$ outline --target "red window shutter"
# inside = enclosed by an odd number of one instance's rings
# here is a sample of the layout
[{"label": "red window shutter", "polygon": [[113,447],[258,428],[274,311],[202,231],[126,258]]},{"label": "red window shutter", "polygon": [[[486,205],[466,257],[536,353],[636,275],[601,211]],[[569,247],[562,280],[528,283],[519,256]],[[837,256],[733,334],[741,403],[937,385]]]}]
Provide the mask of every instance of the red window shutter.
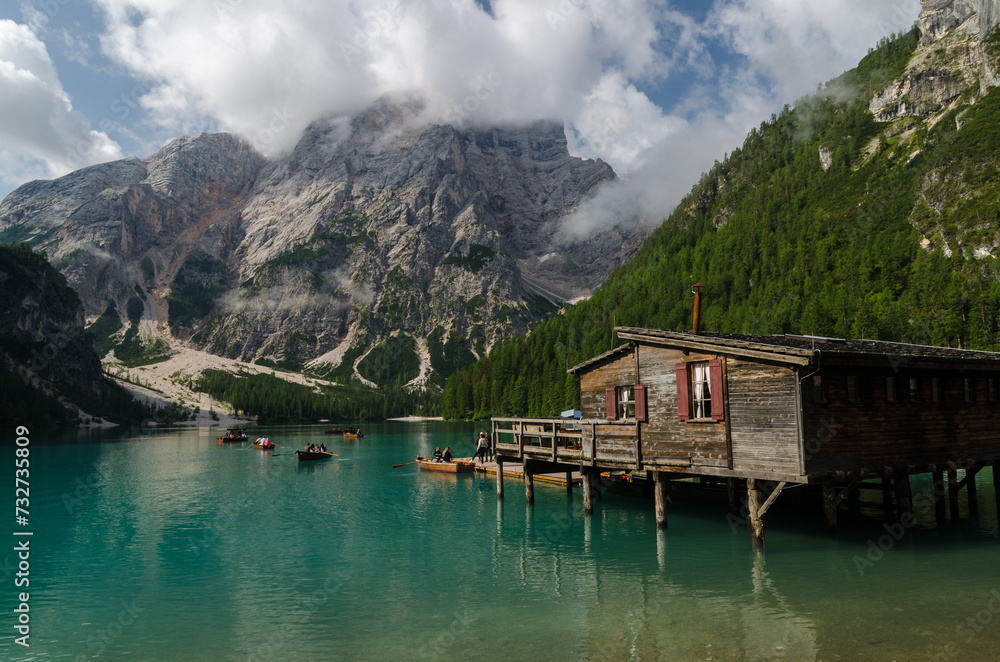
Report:
[{"label": "red window shutter", "polygon": [[690,414],[689,385],[687,364],[682,362],[676,364],[676,379],[678,402],[678,416],[680,420],[690,420]]},{"label": "red window shutter", "polygon": [[635,417],[637,421],[646,421],[646,389],[645,385],[637,384],[635,387]]},{"label": "red window shutter", "polygon": [[721,360],[709,361],[709,371],[711,387],[711,415],[714,420],[722,420],[724,416],[723,381],[723,377],[722,364]]},{"label": "red window shutter", "polygon": [[617,420],[617,412],[616,389],[615,387],[606,387],[606,399],[607,403],[606,410],[606,416],[607,420]]}]

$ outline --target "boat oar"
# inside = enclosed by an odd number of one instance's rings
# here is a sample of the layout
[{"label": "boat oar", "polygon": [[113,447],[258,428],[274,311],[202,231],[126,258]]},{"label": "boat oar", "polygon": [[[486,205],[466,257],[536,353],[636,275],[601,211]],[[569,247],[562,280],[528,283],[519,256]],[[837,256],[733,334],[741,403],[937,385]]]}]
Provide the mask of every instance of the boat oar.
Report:
[{"label": "boat oar", "polygon": [[392,468],[398,468],[404,466],[405,466],[416,463],[419,461],[414,461],[406,463],[393,465]]}]

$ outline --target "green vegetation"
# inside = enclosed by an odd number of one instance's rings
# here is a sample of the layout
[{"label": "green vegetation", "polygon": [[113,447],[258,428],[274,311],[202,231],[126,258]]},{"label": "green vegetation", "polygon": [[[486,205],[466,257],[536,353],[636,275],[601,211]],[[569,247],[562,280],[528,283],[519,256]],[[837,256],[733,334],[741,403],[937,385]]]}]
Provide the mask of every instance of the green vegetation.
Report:
[{"label": "green vegetation", "polygon": [[454,250],[441,261],[440,265],[452,264],[463,268],[476,274],[490,261],[496,256],[496,251],[486,246],[474,243],[469,248],[468,255],[463,255],[461,249],[461,242]]},{"label": "green vegetation", "polygon": [[225,276],[227,269],[224,263],[200,250],[195,250],[189,256],[173,281],[168,298],[168,322],[172,332],[176,333],[182,327],[194,328],[197,321],[206,317],[214,309],[216,299],[225,289]]},{"label": "green vegetation", "polygon": [[442,387],[446,379],[459,370],[475,362],[475,355],[466,348],[461,334],[455,328],[449,332],[445,340],[443,327],[436,327],[427,338],[431,366],[434,372],[434,382]]},{"label": "green vegetation", "polygon": [[109,301],[104,313],[87,328],[88,333],[92,336],[96,354],[102,358],[117,345],[113,337],[123,328],[120,317],[113,301]]},{"label": "green vegetation", "polygon": [[203,371],[193,388],[230,403],[235,410],[258,416],[261,422],[293,422],[326,419],[349,421],[376,420],[416,413],[429,416],[436,415],[437,403],[426,395],[409,393],[394,388],[376,391],[360,387],[324,387],[316,388],[290,383],[270,375],[236,375],[212,369]]},{"label": "green vegetation", "polygon": [[[611,331],[614,325],[683,330],[690,329],[693,282],[704,282],[703,331],[751,334],[799,333],[999,350],[1000,344],[1000,263],[980,249],[998,244],[1000,185],[996,154],[1000,154],[1000,88],[966,108],[962,130],[956,129],[955,111],[932,126],[915,118],[912,137],[893,146],[884,142],[870,156],[865,152],[874,139],[899,128],[876,122],[867,108],[870,95],[900,75],[918,36],[913,31],[883,41],[854,69],[752,130],[742,146],[706,173],[665,222],[649,238],[631,262],[614,271],[590,299],[538,325],[529,336],[500,344],[479,362],[454,374],[445,384],[442,415],[455,418],[507,415],[549,416],[579,404],[579,385],[565,370],[618,344]],[[832,165],[824,172],[818,156],[820,146],[832,151]]]},{"label": "green vegetation", "polygon": [[420,360],[416,353],[414,340],[410,337],[402,335],[397,335],[386,340],[375,347],[368,354],[358,365],[358,372],[365,378],[376,384],[381,388],[400,388],[419,375],[420,369]]}]

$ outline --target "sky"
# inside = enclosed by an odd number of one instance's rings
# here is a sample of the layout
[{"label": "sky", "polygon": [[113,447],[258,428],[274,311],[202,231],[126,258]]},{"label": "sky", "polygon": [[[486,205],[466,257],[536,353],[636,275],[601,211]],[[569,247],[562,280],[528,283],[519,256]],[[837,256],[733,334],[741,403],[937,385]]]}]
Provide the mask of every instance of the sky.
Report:
[{"label": "sky", "polygon": [[563,121],[572,155],[603,160],[628,178],[604,189],[566,224],[573,233],[586,233],[610,218],[631,216],[659,223],[714,162],[742,143],[749,130],[826,81],[853,67],[881,37],[911,28],[921,9],[917,0],[284,0],[0,0],[0,198],[28,180],[55,178],[84,166],[129,156],[146,157],[177,136],[204,131],[228,131],[243,135],[263,154],[276,157],[292,148],[309,122],[325,116],[352,116],[385,94],[403,93],[424,99],[424,122],[476,126],[546,119]]}]

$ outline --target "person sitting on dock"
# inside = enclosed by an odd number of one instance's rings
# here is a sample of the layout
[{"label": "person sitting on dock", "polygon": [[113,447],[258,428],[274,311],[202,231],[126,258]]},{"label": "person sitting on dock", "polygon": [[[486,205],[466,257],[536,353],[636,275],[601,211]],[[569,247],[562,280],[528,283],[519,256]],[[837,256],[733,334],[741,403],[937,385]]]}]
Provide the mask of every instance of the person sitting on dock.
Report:
[{"label": "person sitting on dock", "polygon": [[442,460],[445,462],[451,462],[453,457],[450,451],[450,446],[444,449],[442,456]]},{"label": "person sitting on dock", "polygon": [[434,461],[439,462],[443,462],[443,455],[440,446],[436,446],[434,451],[433,456]]}]

